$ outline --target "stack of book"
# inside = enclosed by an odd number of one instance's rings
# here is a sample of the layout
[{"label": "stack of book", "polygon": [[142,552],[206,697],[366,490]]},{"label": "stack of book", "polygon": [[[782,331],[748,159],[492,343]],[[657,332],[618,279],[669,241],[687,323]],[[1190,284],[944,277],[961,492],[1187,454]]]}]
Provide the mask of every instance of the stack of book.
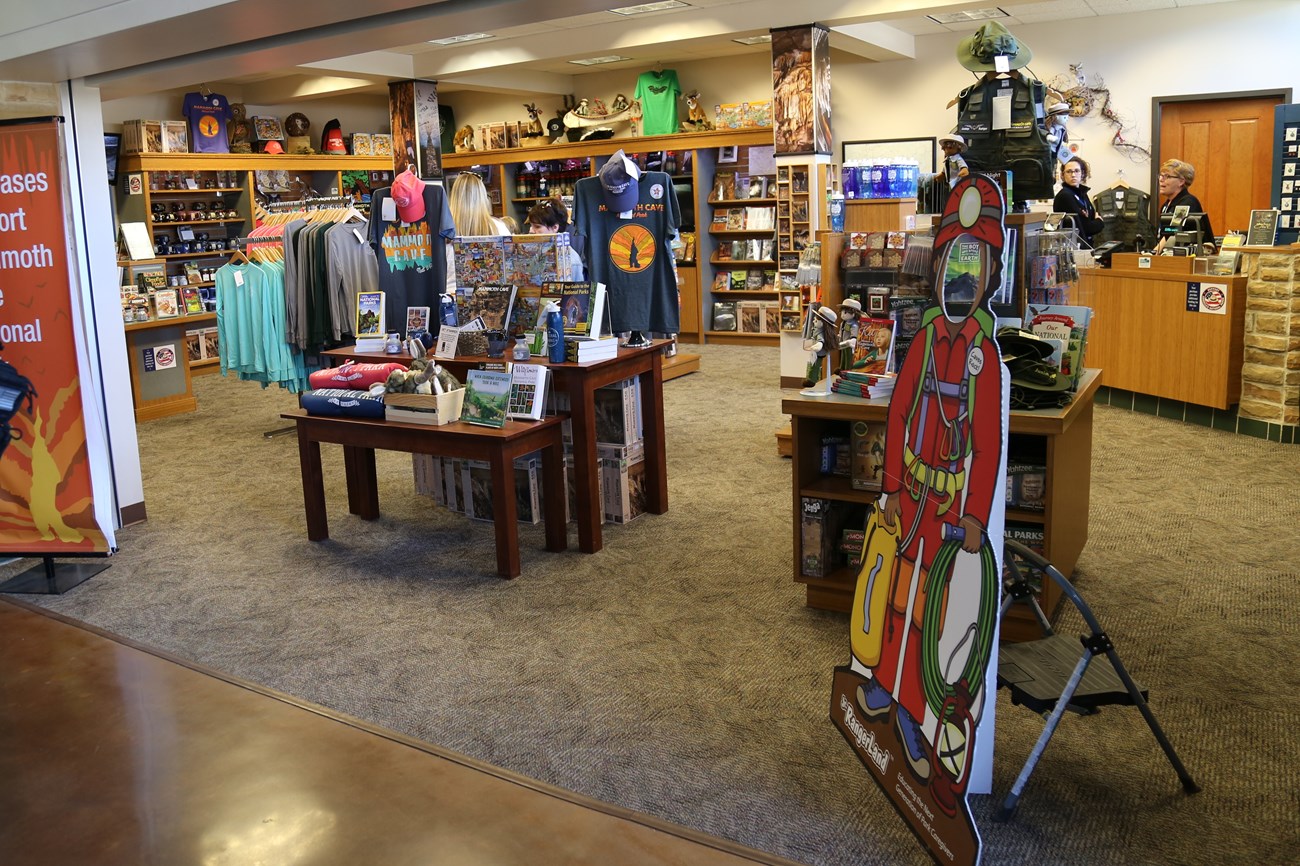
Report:
[{"label": "stack of book", "polygon": [[565,336],[565,351],[566,361],[572,363],[585,363],[613,358],[618,355],[618,337],[608,336],[598,338]]},{"label": "stack of book", "polygon": [[872,399],[891,396],[896,379],[895,374],[874,374],[842,369],[835,377],[832,387],[834,392],[862,398]]}]

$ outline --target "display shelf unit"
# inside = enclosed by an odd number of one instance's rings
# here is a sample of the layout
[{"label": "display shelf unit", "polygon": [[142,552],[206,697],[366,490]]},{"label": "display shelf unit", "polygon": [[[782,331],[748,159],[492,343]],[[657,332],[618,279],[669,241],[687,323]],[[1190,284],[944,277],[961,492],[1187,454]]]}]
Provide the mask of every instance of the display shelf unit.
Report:
[{"label": "display shelf unit", "polygon": [[[1044,554],[1065,576],[1071,574],[1087,539],[1092,443],[1093,402],[1100,379],[1100,370],[1086,369],[1072,404],[1060,409],[1010,412],[1008,462],[1031,457],[1045,466],[1045,507],[1043,512],[1007,509],[1007,521],[1043,527]],[[793,578],[806,587],[806,602],[809,607],[847,612],[853,600],[857,571],[843,565],[822,578],[805,577],[800,571],[802,499],[807,496],[865,508],[881,494],[852,488],[850,479],[820,473],[820,452],[823,436],[847,436],[850,422],[862,420],[878,422],[886,421],[888,399],[862,400],[838,394],[814,398],[787,391],[781,409],[792,417]],[[1014,606],[1003,621],[1002,638],[1009,640],[1026,640],[1042,636],[1036,622],[1023,606]],[[1060,600],[1059,588],[1047,581],[1038,599],[1050,617]]]},{"label": "display shelf unit", "polygon": [[1028,304],[1069,304],[1074,297],[1079,273],[1074,261],[1074,252],[1080,248],[1077,233],[1074,229],[1048,229],[1049,223],[1045,222],[1026,232],[1023,245],[1025,256],[1022,278],[1026,286],[1026,300]]},{"label": "display shelf unit", "polygon": [[806,164],[788,164],[777,167],[777,249],[779,270],[782,280],[791,285],[798,266],[799,255],[812,239],[813,235],[812,225],[815,218],[810,192],[811,186],[810,174],[812,167]]},{"label": "display shelf unit", "polygon": [[[168,263],[167,273],[170,277],[179,263],[194,259],[215,267],[230,257],[229,240],[247,235],[254,225],[254,201],[267,196],[258,191],[258,172],[282,173],[290,192],[273,194],[280,197],[326,195],[339,195],[343,187],[342,172],[392,170],[392,157],[357,157],[337,155],[198,154],[175,153],[123,155],[118,169],[124,180],[116,185],[118,222],[144,222],[154,243],[155,257]],[[182,227],[209,237],[187,241],[180,237]],[[163,215],[184,214],[184,219],[163,219]],[[200,244],[175,251],[176,244]],[[139,175],[139,185],[131,184],[130,175]],[[215,211],[224,215],[214,218],[207,216]]]},{"label": "display shelf unit", "polygon": [[177,325],[193,325],[201,323],[216,323],[216,312],[203,312],[197,313],[183,314],[179,316],[125,324],[124,328],[128,333],[139,331],[153,330],[162,327],[167,327]]},{"label": "display shelf unit", "polygon": [[[775,216],[777,203],[775,173],[751,172],[749,147],[737,148],[735,162],[716,163],[707,198],[709,213],[709,282],[706,294],[706,306],[709,329],[705,334],[706,341],[755,345],[773,344],[779,339],[775,316],[766,311],[769,306],[774,310],[777,303]],[[715,320],[733,313],[737,328],[733,331],[715,329]]]}]

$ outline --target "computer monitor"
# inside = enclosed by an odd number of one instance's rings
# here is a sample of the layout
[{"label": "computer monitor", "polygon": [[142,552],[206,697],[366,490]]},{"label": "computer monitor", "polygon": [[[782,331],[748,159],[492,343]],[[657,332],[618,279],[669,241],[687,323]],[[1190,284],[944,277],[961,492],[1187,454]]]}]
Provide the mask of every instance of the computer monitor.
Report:
[{"label": "computer monitor", "polygon": [[1193,255],[1197,254],[1206,240],[1203,233],[1204,213],[1161,213],[1159,220],[1159,236],[1165,240],[1165,248],[1175,247],[1191,250]]}]

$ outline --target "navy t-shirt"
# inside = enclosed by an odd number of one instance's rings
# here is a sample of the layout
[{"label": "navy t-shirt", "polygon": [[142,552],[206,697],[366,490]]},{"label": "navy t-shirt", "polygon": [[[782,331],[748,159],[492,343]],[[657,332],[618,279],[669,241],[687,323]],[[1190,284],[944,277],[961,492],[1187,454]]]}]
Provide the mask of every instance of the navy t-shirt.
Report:
[{"label": "navy t-shirt", "polygon": [[644,172],[638,183],[639,195],[638,202],[627,220],[606,209],[601,181],[596,176],[580,180],[575,187],[574,230],[586,239],[589,279],[606,284],[610,305],[611,327],[616,332],[629,331],[678,332],[680,317],[675,261],[671,245],[680,221],[679,207],[670,176],[662,172]]}]

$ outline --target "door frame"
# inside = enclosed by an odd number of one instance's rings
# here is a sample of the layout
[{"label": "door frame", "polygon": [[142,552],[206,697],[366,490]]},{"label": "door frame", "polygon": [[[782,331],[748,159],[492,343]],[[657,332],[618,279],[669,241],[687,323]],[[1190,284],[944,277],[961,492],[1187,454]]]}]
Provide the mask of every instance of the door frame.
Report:
[{"label": "door frame", "polygon": [[1159,155],[1161,150],[1161,126],[1163,106],[1170,103],[1206,101],[1229,101],[1239,99],[1269,97],[1278,97],[1281,104],[1291,104],[1293,89],[1289,87],[1280,87],[1259,90],[1158,96],[1152,98],[1152,144],[1149,189],[1153,190],[1153,201],[1159,197],[1154,191],[1158,190]]}]

